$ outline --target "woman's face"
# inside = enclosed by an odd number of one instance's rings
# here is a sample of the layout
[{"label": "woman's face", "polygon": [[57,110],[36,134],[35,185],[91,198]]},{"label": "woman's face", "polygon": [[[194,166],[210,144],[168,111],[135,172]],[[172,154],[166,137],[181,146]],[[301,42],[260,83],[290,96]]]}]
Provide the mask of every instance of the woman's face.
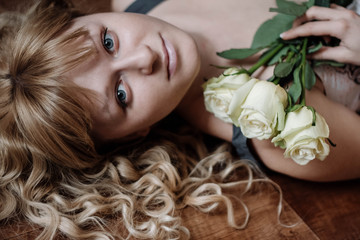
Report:
[{"label": "woman's face", "polygon": [[102,13],[75,18],[71,31],[83,27],[89,31],[90,39],[97,51],[95,56],[81,64],[69,73],[68,77],[79,86],[95,91],[97,98],[93,99],[90,108],[93,120],[94,135],[102,141],[122,138],[144,133],[149,127],[163,118],[175,109],[191,85],[198,72],[199,66],[199,57],[194,40],[187,34],[175,27],[158,19],[144,15],[127,13]]}]

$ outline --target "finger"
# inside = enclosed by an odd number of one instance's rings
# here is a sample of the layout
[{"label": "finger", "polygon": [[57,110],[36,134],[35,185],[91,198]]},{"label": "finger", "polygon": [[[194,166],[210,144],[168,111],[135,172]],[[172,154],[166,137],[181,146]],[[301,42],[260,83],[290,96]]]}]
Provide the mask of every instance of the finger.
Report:
[{"label": "finger", "polygon": [[[301,16],[295,19],[293,23],[293,27],[296,27],[310,21],[317,20],[315,19],[320,20],[320,19],[317,18],[317,15],[321,13],[322,16],[327,16],[325,15],[330,14],[328,10],[328,8],[314,6],[309,9]],[[329,20],[329,17],[323,17],[321,20]]]},{"label": "finger", "polygon": [[338,21],[321,21],[317,22],[309,22],[299,26],[295,28],[293,28],[285,32],[280,35],[284,40],[287,40],[299,37],[312,36],[326,36],[341,37],[342,33],[342,28],[338,26],[340,25]]},{"label": "finger", "polygon": [[332,3],[330,8],[324,7],[314,6],[308,9],[305,13],[305,14],[297,18],[293,23],[293,27],[296,27],[301,25],[304,23],[309,22],[315,20],[325,21],[328,20],[336,20],[349,17],[348,16],[350,10],[347,9]]},{"label": "finger", "polygon": [[345,8],[339,5],[332,3],[331,5],[330,3],[330,8],[340,10],[344,10]]},{"label": "finger", "polygon": [[301,25],[306,22],[310,21],[307,15],[306,16],[305,14],[295,19],[292,26],[293,28]]},{"label": "finger", "polygon": [[335,57],[338,57],[337,52],[339,52],[333,49],[335,48],[327,47],[322,47],[321,49],[316,52],[309,55],[307,56],[313,59],[320,60],[333,60],[338,59]]},{"label": "finger", "polygon": [[347,9],[334,4],[330,8],[324,7],[314,6],[310,8],[305,12],[306,18],[308,21],[315,20],[335,20],[345,18],[348,16],[350,10]]},{"label": "finger", "polygon": [[317,60],[332,60],[343,63],[347,63],[354,64],[358,65],[359,63],[358,62],[354,62],[353,52],[348,49],[347,48],[342,46],[337,46],[339,47],[324,47],[322,48],[318,51],[308,56],[311,58]]}]

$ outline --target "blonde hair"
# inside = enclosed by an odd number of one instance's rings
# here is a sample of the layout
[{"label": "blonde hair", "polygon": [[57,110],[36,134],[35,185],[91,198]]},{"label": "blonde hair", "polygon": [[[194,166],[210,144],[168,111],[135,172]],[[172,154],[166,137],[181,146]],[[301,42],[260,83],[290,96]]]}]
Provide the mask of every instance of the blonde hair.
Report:
[{"label": "blonde hair", "polygon": [[[76,16],[70,5],[63,1],[48,1],[44,0],[35,5],[23,19],[18,31],[9,32],[7,36],[15,41],[7,41],[10,51],[2,52],[7,58],[0,72],[0,220],[7,219],[18,213],[30,221],[43,227],[43,232],[37,239],[51,239],[60,233],[71,238],[82,239],[110,239],[130,236],[138,238],[163,239],[189,238],[189,232],[182,224],[178,210],[188,206],[193,206],[205,212],[215,209],[222,203],[228,211],[228,221],[231,226],[243,229],[247,223],[236,225],[230,198],[222,193],[223,189],[237,185],[244,186],[242,192],[246,192],[254,181],[252,167],[245,161],[233,161],[227,145],[219,148],[210,156],[205,145],[190,133],[174,134],[156,131],[138,148],[128,152],[126,157],[118,155],[105,157],[98,154],[91,136],[91,117],[84,103],[85,92],[64,79],[64,73],[78,65],[94,52],[90,46],[75,46],[76,40],[86,36],[87,32],[79,30],[69,34],[63,34],[71,24],[71,20]],[[106,224],[114,218],[122,223],[126,229],[108,228]],[[235,176],[244,177],[244,180],[231,179]],[[246,171],[239,174],[234,173],[240,169]]]}]

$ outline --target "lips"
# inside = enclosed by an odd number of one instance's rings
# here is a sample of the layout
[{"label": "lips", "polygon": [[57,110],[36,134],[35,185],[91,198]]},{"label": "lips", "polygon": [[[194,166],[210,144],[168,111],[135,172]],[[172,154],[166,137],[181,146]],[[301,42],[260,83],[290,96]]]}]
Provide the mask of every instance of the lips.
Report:
[{"label": "lips", "polygon": [[177,55],[174,47],[171,42],[164,38],[162,38],[164,46],[164,51],[165,63],[167,67],[168,76],[169,80],[173,75],[176,69],[177,63]]}]

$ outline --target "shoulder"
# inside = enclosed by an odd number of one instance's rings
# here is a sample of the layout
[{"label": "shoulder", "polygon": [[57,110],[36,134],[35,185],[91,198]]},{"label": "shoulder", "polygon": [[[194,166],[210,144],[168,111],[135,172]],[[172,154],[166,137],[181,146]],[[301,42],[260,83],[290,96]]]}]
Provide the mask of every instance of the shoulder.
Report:
[{"label": "shoulder", "polygon": [[115,0],[111,0],[111,7],[112,11],[118,12],[122,12],[136,0],[120,0],[122,1]]}]

